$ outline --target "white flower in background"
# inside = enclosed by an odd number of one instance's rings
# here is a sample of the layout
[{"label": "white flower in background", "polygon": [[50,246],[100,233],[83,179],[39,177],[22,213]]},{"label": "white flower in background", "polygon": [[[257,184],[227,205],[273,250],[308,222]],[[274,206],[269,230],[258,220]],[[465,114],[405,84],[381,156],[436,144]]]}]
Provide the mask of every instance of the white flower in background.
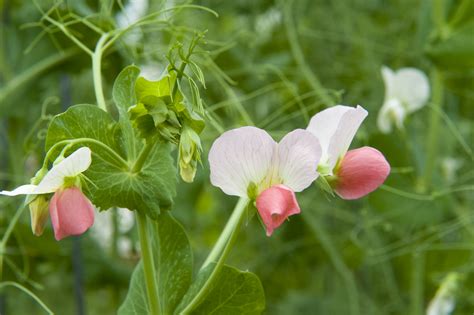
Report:
[{"label": "white flower in background", "polygon": [[463,164],[463,160],[458,158],[448,157],[447,157],[442,160],[441,165],[441,170],[444,177],[448,183],[453,183],[456,181],[457,171],[461,168]]},{"label": "white flower in background", "polygon": [[[129,2],[124,6],[123,11],[119,12],[116,16],[116,21],[118,28],[126,28],[132,24],[136,22],[146,15],[149,5],[148,0],[129,0]],[[125,36],[126,36],[125,40],[127,43],[136,44],[141,40],[142,34],[139,29],[135,29],[128,32]]]},{"label": "white flower in background", "polygon": [[378,188],[386,179],[390,171],[390,166],[381,152],[371,147],[364,147],[348,151],[351,143],[362,122],[368,114],[366,110],[359,105],[355,108],[341,105],[337,105],[326,109],[314,115],[311,119],[307,129],[318,138],[322,149],[322,154],[321,159],[318,165],[318,172],[327,179],[332,188],[342,199],[356,199],[364,196]]},{"label": "white flower in background", "polygon": [[459,275],[456,273],[449,273],[446,277],[441,284],[434,297],[430,302],[427,309],[426,315],[451,315],[455,308],[455,293],[457,289],[459,280]]},{"label": "white flower in background", "polygon": [[266,227],[266,233],[269,237],[275,228],[279,227],[288,217],[301,212],[294,193],[307,188],[319,175],[316,169],[321,155],[321,150],[318,140],[310,132],[300,129],[294,130],[288,134],[277,144],[266,131],[255,127],[241,127],[223,133],[219,138],[215,140],[209,152],[210,174],[211,183],[220,188],[225,194],[249,198],[256,201],[256,206],[262,220]]},{"label": "white flower in background", "polygon": [[[111,209],[106,211],[100,212],[96,215],[96,222],[90,231],[92,236],[104,250],[111,250],[113,239],[113,213]],[[116,208],[117,222],[117,226],[119,234],[124,234],[130,231],[134,225],[134,212],[125,208]],[[132,248],[130,239],[126,235],[121,235],[117,241],[118,252],[121,257],[125,257],[129,255]]]},{"label": "white flower in background", "polygon": [[382,108],[380,109],[377,121],[378,128],[384,133],[391,133],[393,125],[402,130],[404,120],[407,115],[422,108],[428,101],[430,94],[430,90],[429,81],[426,75],[421,71],[415,68],[402,68],[395,72],[387,67],[383,66],[381,70],[382,75],[385,86],[385,99]]},{"label": "white flower in background", "polygon": [[264,42],[271,38],[272,33],[281,23],[282,19],[282,15],[281,11],[274,7],[272,7],[266,11],[262,14],[258,15],[255,22],[255,28],[257,33],[263,42]]},{"label": "white flower in background", "polygon": [[94,207],[87,197],[82,193],[80,175],[89,168],[91,161],[91,150],[87,147],[82,147],[71,154],[52,167],[44,176],[37,185],[31,184],[23,185],[18,187],[12,191],[1,191],[0,194],[9,196],[24,195],[40,195],[33,198],[29,204],[31,215],[31,221],[32,229],[35,235],[41,235],[45,226],[47,218],[48,200],[46,194],[54,193],[49,203],[49,211],[56,239],[60,240],[65,237],[72,235],[79,235],[85,232],[94,222]]}]

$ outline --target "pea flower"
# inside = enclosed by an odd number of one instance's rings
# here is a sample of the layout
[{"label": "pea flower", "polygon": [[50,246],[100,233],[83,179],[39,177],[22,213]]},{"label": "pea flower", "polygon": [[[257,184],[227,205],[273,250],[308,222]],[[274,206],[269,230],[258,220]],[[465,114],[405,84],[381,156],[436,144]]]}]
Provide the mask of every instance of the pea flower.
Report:
[{"label": "pea flower", "polygon": [[37,195],[29,204],[32,217],[32,230],[37,235],[42,234],[47,217],[46,210],[47,200],[45,194],[54,193],[53,197],[49,203],[49,211],[55,235],[56,240],[60,240],[71,235],[79,235],[85,232],[94,222],[94,210],[93,206],[89,200],[82,192],[80,188],[81,184],[79,176],[81,173],[88,169],[91,163],[91,150],[86,147],[82,147],[52,167],[44,176],[37,185],[34,184],[22,185],[11,191],[1,191],[0,194],[10,196],[23,195]]},{"label": "pea flower", "polygon": [[387,67],[383,66],[381,70],[382,75],[385,85],[385,99],[382,107],[379,112],[377,120],[377,125],[381,132],[386,133],[391,133],[394,123],[398,129],[402,129],[404,120],[407,115],[422,108],[426,104],[430,94],[430,88],[428,79],[422,71],[414,68],[402,68],[395,72]]},{"label": "pea flower", "polygon": [[385,180],[390,171],[390,166],[381,152],[371,147],[364,147],[348,151],[350,144],[362,122],[368,114],[366,110],[360,106],[354,107],[338,105],[322,111],[312,117],[307,129],[309,131],[318,138],[322,149],[322,154],[321,159],[318,165],[318,171],[324,177],[339,196],[344,199],[357,199],[364,196],[378,188]]},{"label": "pea flower", "polygon": [[255,127],[241,127],[223,133],[219,138],[215,140],[209,152],[210,174],[211,183],[222,190],[225,194],[249,198],[256,201],[257,210],[266,228],[266,233],[269,237],[289,216],[300,213],[300,208],[295,197],[295,192],[299,192],[307,188],[319,175],[316,168],[321,155],[321,149],[318,139],[305,130],[297,129],[288,134],[277,144],[266,131]]}]

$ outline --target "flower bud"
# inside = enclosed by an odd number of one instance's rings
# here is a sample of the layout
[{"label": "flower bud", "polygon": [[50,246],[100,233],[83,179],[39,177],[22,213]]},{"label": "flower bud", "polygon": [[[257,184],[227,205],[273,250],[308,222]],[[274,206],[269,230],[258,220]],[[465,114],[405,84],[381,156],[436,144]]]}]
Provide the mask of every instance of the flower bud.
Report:
[{"label": "flower bud", "polygon": [[386,179],[390,172],[390,166],[381,152],[371,147],[364,147],[348,151],[337,168],[334,177],[330,182],[336,193],[343,199],[358,199],[368,194],[378,188]]},{"label": "flower bud", "polygon": [[29,204],[30,213],[31,221],[31,226],[33,233],[37,236],[43,235],[42,234],[49,215],[48,210],[48,206],[49,204],[47,198],[43,195],[37,195]]},{"label": "flower bud", "polygon": [[194,179],[197,167],[197,162],[200,161],[201,144],[199,136],[194,130],[188,127],[184,126],[181,134],[179,146],[179,160],[180,174],[183,180],[189,183],[193,181]]}]

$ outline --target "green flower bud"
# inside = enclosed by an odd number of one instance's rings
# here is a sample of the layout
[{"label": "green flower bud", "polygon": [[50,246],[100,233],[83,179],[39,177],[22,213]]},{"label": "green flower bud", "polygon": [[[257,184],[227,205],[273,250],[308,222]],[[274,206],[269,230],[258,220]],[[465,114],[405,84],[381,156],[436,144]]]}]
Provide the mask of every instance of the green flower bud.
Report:
[{"label": "green flower bud", "polygon": [[197,162],[200,161],[200,155],[202,150],[199,135],[192,129],[186,126],[184,126],[182,130],[180,139],[179,148],[179,160],[180,174],[183,180],[189,183],[193,181],[196,173],[197,167]]},{"label": "green flower bud", "polygon": [[31,226],[33,233],[37,236],[43,235],[42,234],[49,215],[48,207],[49,203],[47,199],[44,195],[39,195],[29,203],[30,214],[31,220]]}]

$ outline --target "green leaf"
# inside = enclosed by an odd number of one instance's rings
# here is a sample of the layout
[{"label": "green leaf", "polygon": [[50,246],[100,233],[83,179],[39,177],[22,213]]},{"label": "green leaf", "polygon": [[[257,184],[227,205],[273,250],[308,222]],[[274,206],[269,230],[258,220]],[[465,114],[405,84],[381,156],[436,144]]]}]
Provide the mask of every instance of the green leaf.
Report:
[{"label": "green leaf", "polygon": [[[155,263],[160,304],[162,314],[172,314],[178,304],[191,284],[193,262],[190,244],[183,228],[167,211],[159,216],[159,219],[148,226],[153,237],[153,255],[155,259]],[[139,263],[134,272],[130,284],[129,291],[124,302],[119,309],[118,314],[123,315],[136,315],[149,314],[147,299],[146,288],[142,263]]]},{"label": "green leaf", "polygon": [[[130,209],[143,211],[152,218],[156,218],[160,212],[160,208],[169,209],[172,204],[172,199],[175,194],[176,172],[173,159],[170,154],[170,145],[159,143],[153,148],[139,173],[135,173],[131,171],[134,160],[125,160],[124,148],[127,141],[123,135],[120,124],[115,122],[110,115],[97,107],[92,105],[78,105],[72,107],[65,112],[55,117],[49,127],[46,142],[46,152],[56,143],[63,140],[71,140],[81,138],[93,139],[103,144],[102,146],[86,141],[79,143],[73,147],[87,146],[91,148],[93,154],[91,167],[83,174],[94,184],[87,184],[85,190],[92,202],[98,207],[104,210],[113,207],[122,207]],[[122,163],[114,157],[113,152],[122,157]],[[111,150],[106,150],[103,146],[109,147]],[[58,155],[60,150],[56,150]]]},{"label": "green leaf", "polygon": [[94,163],[85,174],[92,180],[97,187],[92,194],[94,198],[93,201],[95,205],[105,209],[113,207],[122,207],[134,210],[144,211],[150,217],[156,219],[161,209],[169,210],[172,205],[172,198],[175,194],[176,176],[176,172],[173,159],[170,154],[170,145],[166,144],[158,143],[151,152],[140,173],[133,173],[132,171],[119,169],[108,163]]},{"label": "green leaf", "polygon": [[136,137],[130,120],[128,114],[128,109],[132,106],[136,104],[135,91],[135,83],[141,70],[137,67],[132,65],[127,67],[121,71],[114,83],[112,94],[117,109],[119,113],[119,123],[123,132],[123,135],[125,139],[125,145],[127,156],[134,159],[137,154],[137,148]]},{"label": "green leaf", "polygon": [[[225,264],[218,275],[204,300],[192,312],[192,314],[220,314],[224,315],[243,314],[261,314],[265,308],[265,297],[262,285],[258,277],[253,273],[241,271]],[[198,274],[197,278],[190,288],[180,304],[175,314],[177,314],[185,308],[199,291],[206,281],[216,264],[211,264]]]},{"label": "green leaf", "polygon": [[446,39],[437,41],[428,47],[426,53],[439,67],[444,67],[448,70],[453,67],[462,69],[469,68],[474,68],[474,42],[473,38],[474,30],[474,20],[453,31]]}]

